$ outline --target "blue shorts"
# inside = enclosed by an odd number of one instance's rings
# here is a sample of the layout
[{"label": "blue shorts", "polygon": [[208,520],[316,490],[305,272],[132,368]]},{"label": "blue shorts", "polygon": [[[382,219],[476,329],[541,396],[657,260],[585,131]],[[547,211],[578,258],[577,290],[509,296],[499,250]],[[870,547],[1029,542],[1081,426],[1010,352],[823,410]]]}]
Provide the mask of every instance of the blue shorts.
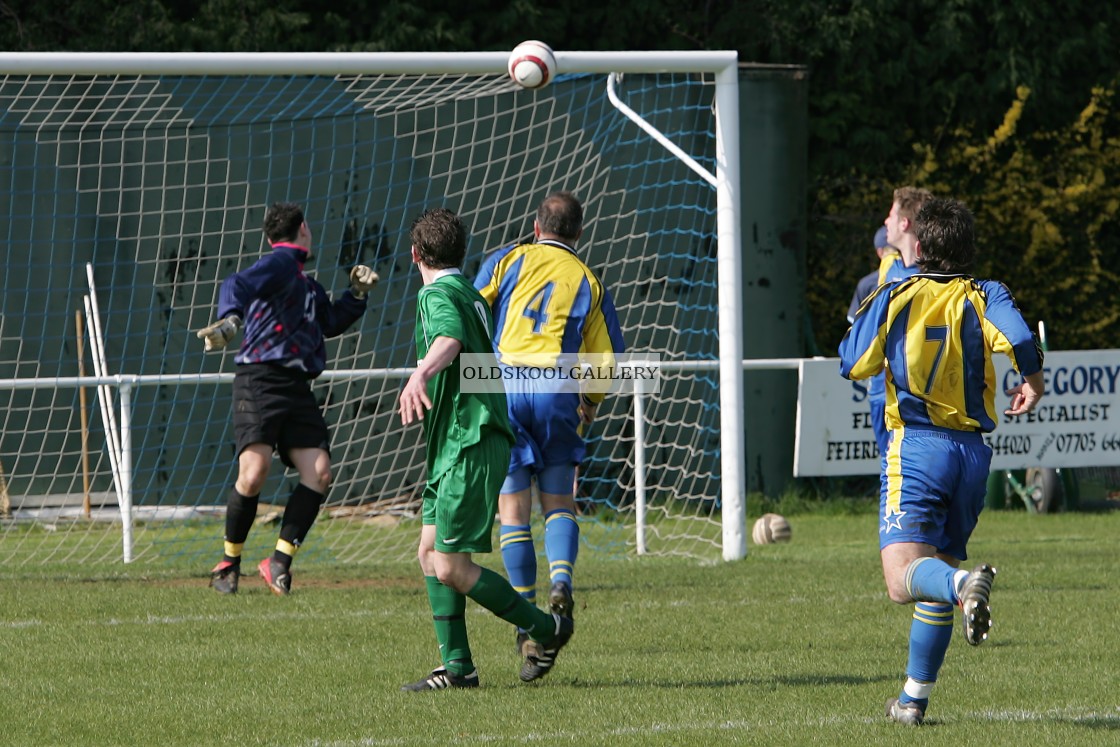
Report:
[{"label": "blue shorts", "polygon": [[[580,431],[579,404],[579,393],[574,391],[559,391],[522,384],[510,386],[508,381],[506,389],[509,416],[515,439],[511,452],[508,474],[512,477],[517,474],[541,477],[542,473],[547,474],[549,485],[538,485],[545,492],[557,492],[552,489],[567,481],[567,487],[559,493],[570,493],[575,467],[581,462],[586,452],[586,447]],[[503,492],[516,492],[528,485],[510,491],[503,486]],[[569,472],[573,476],[569,479],[559,472]]]},{"label": "blue shorts", "polygon": [[529,489],[535,476],[540,492],[558,495],[574,495],[576,465],[553,465],[544,467],[534,473],[529,467],[520,467],[512,469],[505,478],[500,491],[503,494],[510,494]]},{"label": "blue shorts", "polygon": [[891,432],[881,478],[880,525],[880,548],[899,542],[928,543],[939,552],[963,560],[967,559],[966,547],[984,505],[992,452],[979,432],[965,432],[932,427],[910,426]]}]

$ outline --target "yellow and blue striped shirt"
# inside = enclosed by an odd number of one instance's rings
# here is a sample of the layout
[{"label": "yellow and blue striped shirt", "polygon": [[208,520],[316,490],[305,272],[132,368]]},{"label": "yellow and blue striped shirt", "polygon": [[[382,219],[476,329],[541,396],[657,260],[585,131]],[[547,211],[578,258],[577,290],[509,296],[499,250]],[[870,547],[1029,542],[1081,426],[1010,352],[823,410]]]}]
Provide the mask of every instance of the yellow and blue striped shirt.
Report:
[{"label": "yellow and blue striped shirt", "polygon": [[888,281],[904,279],[918,273],[919,269],[918,265],[906,266],[901,254],[897,249],[892,248],[881,257],[878,272],[878,278],[879,286]]},{"label": "yellow and blue striped shirt", "polygon": [[[493,309],[495,320],[494,347],[502,363],[509,365],[540,365],[543,360],[552,365],[564,355],[593,354],[610,355],[624,352],[624,343],[613,300],[609,292],[596,276],[576,255],[571,247],[559,241],[543,239],[535,243],[515,245],[496,251],[483,262],[474,285]],[[600,395],[589,395],[594,402],[603,399]]]},{"label": "yellow and blue striped shirt", "polygon": [[997,352],[1008,355],[1017,371],[1026,376],[1042,370],[1043,353],[1003,283],[960,275],[924,273],[882,286],[864,302],[840,346],[841,374],[850,379],[865,379],[886,369],[886,423],[889,430],[910,425],[926,425],[966,431],[990,432],[996,427],[995,372],[990,354]]}]

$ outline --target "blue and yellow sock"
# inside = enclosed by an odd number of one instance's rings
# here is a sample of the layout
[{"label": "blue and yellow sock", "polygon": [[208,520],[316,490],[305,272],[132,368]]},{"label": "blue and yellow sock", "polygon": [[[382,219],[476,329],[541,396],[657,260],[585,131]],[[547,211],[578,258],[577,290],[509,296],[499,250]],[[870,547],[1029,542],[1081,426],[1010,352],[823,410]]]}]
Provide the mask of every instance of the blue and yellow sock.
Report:
[{"label": "blue and yellow sock", "polygon": [[531,602],[535,602],[536,592],[537,560],[530,525],[505,525],[500,527],[499,536],[500,549],[507,577],[514,590],[524,598]]},{"label": "blue and yellow sock", "polygon": [[572,576],[578,553],[579,537],[579,525],[573,512],[569,509],[561,508],[548,512],[545,516],[545,549],[549,562],[550,583],[563,583],[572,588]]},{"label": "blue and yellow sock", "polygon": [[924,711],[928,705],[929,695],[936,680],[952,637],[954,621],[954,606],[950,603],[918,602],[915,606],[910,632],[908,661],[906,673],[908,678],[899,697],[900,702],[917,704]]},{"label": "blue and yellow sock", "polygon": [[958,590],[968,572],[954,568],[938,558],[932,557],[917,558],[907,567],[905,581],[907,590],[915,601],[937,602],[959,604]]}]

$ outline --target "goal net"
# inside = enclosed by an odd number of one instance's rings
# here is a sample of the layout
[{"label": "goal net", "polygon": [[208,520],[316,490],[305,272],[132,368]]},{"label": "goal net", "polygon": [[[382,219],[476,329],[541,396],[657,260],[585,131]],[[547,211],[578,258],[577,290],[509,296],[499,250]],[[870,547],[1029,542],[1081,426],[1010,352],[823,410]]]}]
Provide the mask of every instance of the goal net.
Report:
[{"label": "goal net", "polygon": [[[331,294],[344,291],[351,266],[368,263],[382,276],[363,319],[328,345],[328,371],[312,386],[331,426],[334,483],[299,560],[367,562],[413,558],[425,475],[421,431],[400,424],[395,397],[414,362],[414,306],[421,279],[409,259],[408,224],[424,209],[444,205],[462,216],[471,234],[464,272],[472,278],[487,252],[531,237],[534,209],[551,190],[570,189],[586,203],[585,231],[577,249],[613,292],[629,352],[656,355],[664,364],[659,391],[636,403],[631,391],[610,395],[592,429],[578,490],[584,541],[596,552],[740,557],[742,474],[734,474],[741,434],[725,445],[727,394],[742,387],[736,346],[722,365],[720,305],[734,302],[738,259],[727,255],[737,221],[717,143],[717,99],[736,102],[727,56],[562,55],[558,80],[540,91],[521,90],[504,75],[505,55],[324,55],[298,56],[178,55],[0,56],[0,154],[7,165],[7,259],[0,299],[0,560],[5,566],[112,560],[177,563],[209,567],[220,554],[225,500],[236,473],[231,416],[232,352],[204,355],[195,331],[213,320],[220,281],[266,251],[260,223],[270,202],[300,202],[313,232],[314,259],[307,268]],[[258,525],[277,518],[297,477],[277,461],[261,498]],[[276,527],[256,526],[245,554],[270,552]],[[643,125],[611,103],[605,70],[622,70],[612,93]],[[728,494],[738,525],[725,537]]]}]

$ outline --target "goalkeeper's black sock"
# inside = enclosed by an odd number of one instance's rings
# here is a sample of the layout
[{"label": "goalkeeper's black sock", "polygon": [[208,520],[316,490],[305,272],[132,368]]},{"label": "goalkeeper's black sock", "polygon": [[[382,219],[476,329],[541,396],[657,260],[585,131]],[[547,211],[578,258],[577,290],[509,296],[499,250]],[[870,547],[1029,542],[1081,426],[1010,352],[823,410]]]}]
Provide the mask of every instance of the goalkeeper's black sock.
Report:
[{"label": "goalkeeper's black sock", "polygon": [[239,493],[235,488],[231,488],[227,504],[223,561],[236,564],[240,564],[242,548],[256,518],[259,495],[251,496],[245,496]]},{"label": "goalkeeper's black sock", "polygon": [[293,557],[309,532],[316,519],[325,495],[299,483],[290,495],[284,512],[276,550],[273,555],[273,559],[282,564],[286,569],[290,567]]},{"label": "goalkeeper's black sock", "polygon": [[[273,554],[272,559],[279,564],[286,570],[290,570],[291,565],[296,548],[281,540],[276,544],[278,545]],[[285,551],[290,549],[290,552]]]}]

